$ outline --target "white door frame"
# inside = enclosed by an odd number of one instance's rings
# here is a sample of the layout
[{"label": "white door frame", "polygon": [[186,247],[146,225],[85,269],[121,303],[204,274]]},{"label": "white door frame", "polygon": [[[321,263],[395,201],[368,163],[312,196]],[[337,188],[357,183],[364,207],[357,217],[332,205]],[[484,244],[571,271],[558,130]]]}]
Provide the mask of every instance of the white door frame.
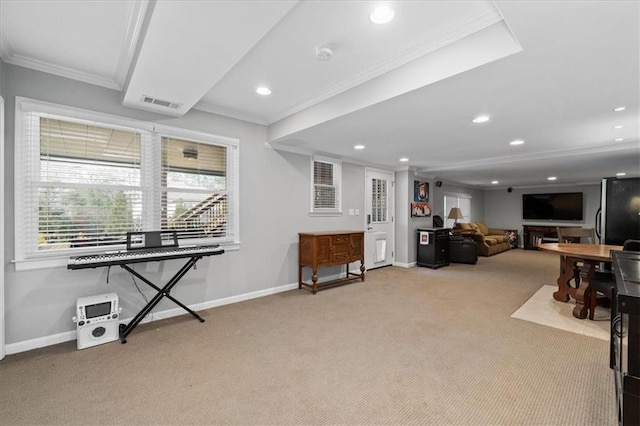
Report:
[{"label": "white door frame", "polygon": [[0,348],[0,360],[4,358],[5,353],[5,251],[6,235],[4,229],[4,217],[5,205],[4,194],[6,194],[4,186],[5,161],[4,154],[5,150],[4,145],[4,100],[0,95],[0,261]]},{"label": "white door frame", "polygon": [[387,249],[390,254],[389,263],[380,266],[394,265],[395,259],[395,171],[391,170],[380,169],[369,167],[365,167],[365,181],[364,189],[365,193],[364,198],[365,201],[364,212],[365,246],[365,265],[368,270],[371,265],[369,262],[370,257],[371,237],[372,234],[369,231],[368,215],[371,207],[370,204],[371,201],[368,189],[368,176],[369,172],[388,174],[391,176],[390,185],[388,189],[388,210],[389,222],[387,238]]}]

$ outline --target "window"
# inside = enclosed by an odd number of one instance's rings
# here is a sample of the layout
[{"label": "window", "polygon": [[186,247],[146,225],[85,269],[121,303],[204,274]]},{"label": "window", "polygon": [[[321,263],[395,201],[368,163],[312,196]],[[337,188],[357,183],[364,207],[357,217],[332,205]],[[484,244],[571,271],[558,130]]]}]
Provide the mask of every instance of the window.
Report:
[{"label": "window", "polygon": [[[465,194],[461,194],[445,193],[444,199],[445,215],[445,226],[449,228],[453,228],[455,222],[471,222],[471,195]],[[454,207],[459,207],[463,215],[463,218],[456,220],[447,218],[449,211]]]},{"label": "window", "polygon": [[372,186],[372,193],[371,200],[372,204],[371,209],[371,223],[387,223],[388,207],[388,190],[387,186],[388,180],[374,178],[371,180]]},{"label": "window", "polygon": [[315,156],[311,159],[311,180],[312,184],[311,193],[311,213],[321,215],[341,215],[341,164],[339,160]]},{"label": "window", "polygon": [[56,258],[111,249],[125,244],[127,231],[176,230],[181,239],[190,239],[190,243],[238,243],[238,196],[237,181],[238,143],[234,140],[169,127],[155,128],[150,124],[16,97],[16,262]]}]

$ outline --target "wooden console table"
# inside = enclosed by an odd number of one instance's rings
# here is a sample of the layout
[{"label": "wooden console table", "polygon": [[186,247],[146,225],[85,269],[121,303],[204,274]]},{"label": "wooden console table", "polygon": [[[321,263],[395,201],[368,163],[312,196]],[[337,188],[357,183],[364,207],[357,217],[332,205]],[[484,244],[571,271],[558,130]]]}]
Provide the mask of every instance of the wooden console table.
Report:
[{"label": "wooden console table", "polygon": [[[299,233],[299,289],[305,288],[316,294],[319,289],[327,288],[360,279],[364,281],[365,277],[364,256],[364,231],[327,231],[323,232]],[[338,265],[346,265],[346,277],[340,278],[319,284],[317,272],[319,267],[337,266]],[[313,272],[311,279],[313,283],[304,283],[302,277],[303,267],[311,267]],[[349,272],[349,263],[360,261],[360,274]]]}]

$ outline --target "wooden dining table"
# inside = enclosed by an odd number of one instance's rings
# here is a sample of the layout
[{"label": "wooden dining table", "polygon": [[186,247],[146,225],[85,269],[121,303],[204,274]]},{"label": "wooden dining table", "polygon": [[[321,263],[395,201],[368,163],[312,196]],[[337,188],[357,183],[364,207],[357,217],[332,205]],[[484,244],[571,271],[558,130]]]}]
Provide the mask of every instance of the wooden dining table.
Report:
[{"label": "wooden dining table", "polygon": [[[573,310],[573,316],[580,319],[586,318],[590,304],[591,298],[597,296],[589,289],[589,281],[595,274],[596,268],[601,262],[608,263],[612,262],[611,251],[623,250],[623,246],[613,245],[572,243],[543,243],[537,247],[541,250],[554,253],[560,255],[560,274],[557,280],[558,290],[552,295],[556,301],[567,302],[572,298],[577,302]],[[586,269],[586,274],[580,273]]]}]

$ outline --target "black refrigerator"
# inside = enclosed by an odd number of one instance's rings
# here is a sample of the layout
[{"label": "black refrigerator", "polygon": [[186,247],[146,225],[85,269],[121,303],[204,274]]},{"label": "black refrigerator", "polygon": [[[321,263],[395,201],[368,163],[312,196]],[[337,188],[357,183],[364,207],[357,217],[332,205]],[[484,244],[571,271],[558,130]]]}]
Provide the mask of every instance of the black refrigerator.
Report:
[{"label": "black refrigerator", "polygon": [[596,215],[596,232],[601,244],[616,245],[622,245],[626,239],[640,239],[640,178],[604,178],[601,184],[601,198],[600,207]]}]

